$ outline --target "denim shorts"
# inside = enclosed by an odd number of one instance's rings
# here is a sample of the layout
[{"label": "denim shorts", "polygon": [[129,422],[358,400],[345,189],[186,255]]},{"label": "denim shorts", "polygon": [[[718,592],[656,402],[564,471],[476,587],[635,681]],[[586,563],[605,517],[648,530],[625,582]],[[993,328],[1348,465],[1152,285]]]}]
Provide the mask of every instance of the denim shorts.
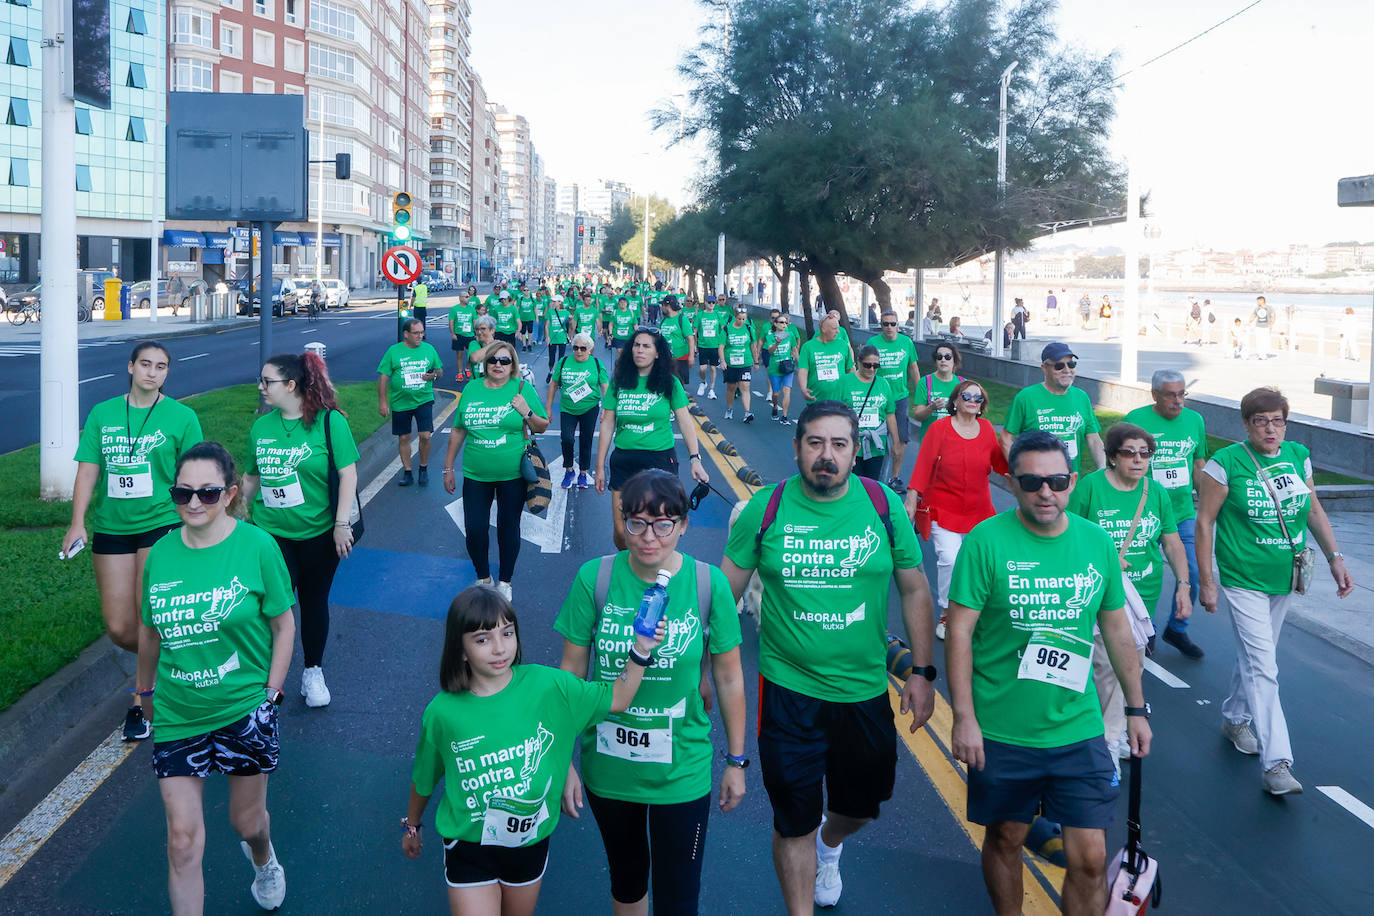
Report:
[{"label": "denim shorts", "polygon": [[984,739],[985,764],[981,771],[970,768],[968,772],[967,819],[984,826],[1003,821],[1030,824],[1037,813],[1065,827],[1105,829],[1111,826],[1119,793],[1119,782],[1102,736],[1068,745],[1051,748],[1031,748]]}]

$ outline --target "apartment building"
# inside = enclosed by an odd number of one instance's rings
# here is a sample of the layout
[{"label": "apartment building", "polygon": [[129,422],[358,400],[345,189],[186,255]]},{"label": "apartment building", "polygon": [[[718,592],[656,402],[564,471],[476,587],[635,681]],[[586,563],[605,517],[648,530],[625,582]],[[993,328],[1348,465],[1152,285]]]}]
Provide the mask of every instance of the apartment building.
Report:
[{"label": "apartment building", "polygon": [[430,6],[430,190],[432,234],[425,252],[446,272],[460,277],[474,272],[467,262],[474,246],[473,193],[473,136],[475,127],[470,68],[470,8],[467,0],[434,0]]},{"label": "apartment building", "polygon": [[471,131],[472,153],[470,168],[472,184],[472,242],[464,250],[464,274],[488,279],[496,259],[498,241],[510,236],[504,214],[508,213],[505,185],[502,177],[499,138],[494,111],[488,102],[484,85],[479,74],[471,73],[471,104],[472,116]]}]

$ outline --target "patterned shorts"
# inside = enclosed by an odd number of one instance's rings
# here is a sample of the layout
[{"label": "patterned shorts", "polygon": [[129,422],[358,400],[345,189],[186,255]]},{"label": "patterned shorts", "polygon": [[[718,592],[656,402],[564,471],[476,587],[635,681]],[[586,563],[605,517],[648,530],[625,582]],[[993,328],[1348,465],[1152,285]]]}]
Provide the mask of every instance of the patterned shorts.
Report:
[{"label": "patterned shorts", "polygon": [[242,776],[273,772],[277,766],[279,756],[278,711],[275,705],[265,702],[250,714],[228,725],[205,734],[172,741],[153,743],[153,767],[158,778],[189,776],[204,778],[213,773]]}]

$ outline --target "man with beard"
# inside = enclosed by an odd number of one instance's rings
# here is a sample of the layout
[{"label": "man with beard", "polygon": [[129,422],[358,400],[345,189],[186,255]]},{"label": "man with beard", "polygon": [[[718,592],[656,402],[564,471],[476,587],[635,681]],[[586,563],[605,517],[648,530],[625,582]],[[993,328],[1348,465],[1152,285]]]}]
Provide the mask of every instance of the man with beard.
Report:
[{"label": "man with beard", "polygon": [[1028,430],[1040,430],[1052,433],[1066,443],[1072,472],[1079,472],[1083,447],[1090,449],[1098,468],[1106,467],[1105,454],[1099,424],[1087,394],[1074,386],[1078,361],[1071,348],[1063,342],[1051,342],[1042,349],[1043,384],[1026,386],[1017,393],[1010,406],[1000,437],[1004,452],[1008,451],[1015,437]]},{"label": "man with beard", "polygon": [[834,906],[843,889],[838,868],[842,841],[878,815],[880,803],[891,797],[895,778],[896,736],[885,667],[889,584],[895,575],[915,667],[902,692],[901,711],[913,713],[912,732],[928,721],[933,709],[932,599],[920,567],[921,551],[896,495],[883,484],[853,475],[859,430],[855,412],[838,401],[824,400],[808,405],[797,420],[794,447],[799,474],[754,494],[731,529],[722,565],[737,600],[745,593],[751,573],[757,569],[764,585],[760,631],[760,717],[759,750],[763,781],[774,811],[773,858],[788,912],[811,913],[813,905]]}]

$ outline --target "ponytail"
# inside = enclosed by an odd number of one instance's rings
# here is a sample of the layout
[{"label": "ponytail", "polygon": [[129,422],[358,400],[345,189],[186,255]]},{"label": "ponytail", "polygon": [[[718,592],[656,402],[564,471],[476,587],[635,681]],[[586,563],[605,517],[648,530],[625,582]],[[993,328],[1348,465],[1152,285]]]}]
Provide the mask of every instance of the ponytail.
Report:
[{"label": "ponytail", "polygon": [[313,426],[315,418],[321,411],[340,410],[336,390],[329,375],[326,363],[315,352],[307,351],[301,354],[280,354],[272,357],[266,362],[281,371],[284,379],[295,383],[297,393],[301,398],[303,424],[308,430]]}]

